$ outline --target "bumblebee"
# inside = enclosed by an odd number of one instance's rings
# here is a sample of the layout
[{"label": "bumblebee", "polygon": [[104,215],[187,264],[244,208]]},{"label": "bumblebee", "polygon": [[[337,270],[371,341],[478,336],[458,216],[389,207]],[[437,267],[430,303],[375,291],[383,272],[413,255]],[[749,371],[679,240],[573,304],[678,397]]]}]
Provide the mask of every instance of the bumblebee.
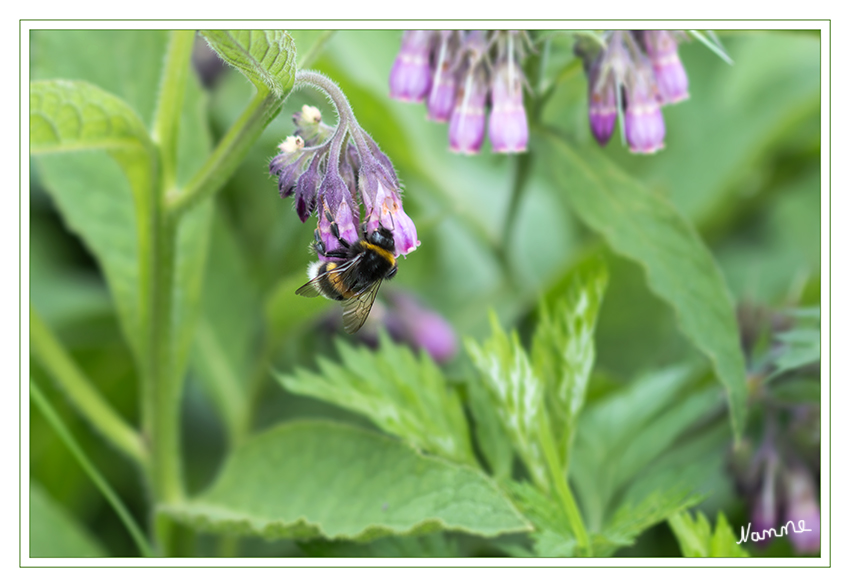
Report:
[{"label": "bumblebee", "polygon": [[382,226],[366,235],[365,226],[361,226],[362,238],[352,244],[340,237],[338,226],[326,211],[333,236],[338,239],[342,248],[326,251],[317,230],[313,246],[317,253],[330,260],[313,262],[308,269],[309,281],[294,293],[307,297],[321,296],[341,302],[343,313],[343,329],[349,334],[354,334],[362,327],[369,315],[383,279],[392,279],[397,271],[394,240],[391,231]]}]

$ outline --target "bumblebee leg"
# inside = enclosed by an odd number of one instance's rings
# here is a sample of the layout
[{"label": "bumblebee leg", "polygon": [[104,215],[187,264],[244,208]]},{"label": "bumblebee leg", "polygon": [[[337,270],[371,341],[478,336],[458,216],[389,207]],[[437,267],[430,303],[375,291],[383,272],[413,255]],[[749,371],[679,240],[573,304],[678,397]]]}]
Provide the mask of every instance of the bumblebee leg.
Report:
[{"label": "bumblebee leg", "polygon": [[352,243],[350,243],[339,235],[339,226],[336,222],[331,215],[331,213],[326,210],[325,215],[331,224],[331,233],[346,249],[350,247]]},{"label": "bumblebee leg", "polygon": [[348,259],[349,255],[348,252],[343,249],[336,249],[338,250],[328,251],[322,253],[325,257],[329,258],[333,258]]}]

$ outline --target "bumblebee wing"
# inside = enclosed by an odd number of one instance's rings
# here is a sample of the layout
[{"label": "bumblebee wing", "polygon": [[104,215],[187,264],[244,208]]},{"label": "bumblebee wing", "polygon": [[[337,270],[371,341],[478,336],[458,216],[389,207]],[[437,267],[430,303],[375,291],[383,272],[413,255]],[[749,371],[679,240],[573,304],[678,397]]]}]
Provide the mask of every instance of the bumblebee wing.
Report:
[{"label": "bumblebee wing", "polygon": [[358,294],[341,302],[343,313],[343,329],[349,334],[354,334],[362,327],[369,315],[381,283],[381,280],[377,280]]},{"label": "bumblebee wing", "polygon": [[318,286],[318,281],[326,275],[346,272],[354,267],[359,260],[360,256],[354,258],[339,265],[332,270],[317,275],[298,289],[295,293],[304,297],[314,298],[322,294]]}]

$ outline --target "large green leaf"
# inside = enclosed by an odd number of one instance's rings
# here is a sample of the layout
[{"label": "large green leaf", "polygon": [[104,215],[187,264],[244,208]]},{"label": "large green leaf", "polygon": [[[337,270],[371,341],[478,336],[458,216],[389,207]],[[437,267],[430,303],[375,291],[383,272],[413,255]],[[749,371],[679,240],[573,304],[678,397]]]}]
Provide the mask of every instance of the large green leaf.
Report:
[{"label": "large green leaf", "polygon": [[426,352],[417,357],[406,347],[396,344],[382,331],[380,348],[374,352],[365,347],[355,348],[336,338],[342,365],[320,357],[318,361],[321,373],[313,373],[299,368],[291,375],[279,375],[278,379],[284,388],[294,393],[314,397],[346,408],[364,415],[385,431],[407,440],[414,446],[459,463],[476,464],[459,396],[455,390],[449,387],[441,371]]},{"label": "large green leaf", "polygon": [[[139,350],[142,317],[136,283],[139,279],[138,250],[147,240],[147,235],[140,236],[135,223],[136,214],[147,207],[155,196],[156,154],[143,124],[133,110],[118,98],[86,82],[39,81],[31,83],[31,150],[32,154],[67,153],[40,162],[42,180],[52,194],[70,229],[77,233],[99,260],[117,305],[125,335],[135,350]],[[102,149],[112,155],[112,161],[102,154],[87,152]]]},{"label": "large green leaf", "polygon": [[233,30],[223,31],[205,30],[201,32],[214,50],[228,63],[236,68],[244,75],[260,90],[268,90],[280,97],[286,96],[294,84],[296,65],[296,55],[295,46],[291,36],[286,31],[276,30]]},{"label": "large green leaf", "polygon": [[31,558],[46,557],[103,557],[108,555],[102,545],[68,512],[48,495],[38,483],[31,481],[30,490],[29,532],[30,536],[29,553]]},{"label": "large green leaf", "polygon": [[356,428],[329,422],[301,422],[276,427],[246,442],[232,454],[212,488],[194,500],[163,509],[171,516],[198,529],[216,532],[238,532],[276,538],[372,539],[387,535],[423,533],[438,530],[454,530],[487,536],[531,530],[530,526],[491,480],[476,470],[422,455],[398,441]]},{"label": "large green leaf", "polygon": [[672,447],[684,432],[718,404],[720,397],[714,389],[688,394],[684,392],[695,374],[689,367],[674,367],[642,377],[627,388],[592,405],[581,416],[571,463],[570,477],[574,484],[590,530],[601,530],[610,520],[616,510],[629,502],[637,504],[660,489],[691,490],[690,479],[673,474],[652,485],[641,482],[650,464]]},{"label": "large green leaf", "polygon": [[536,148],[547,157],[553,178],[559,185],[568,186],[570,202],[583,221],[602,235],[616,252],[644,266],[650,288],[676,310],[681,329],[712,362],[716,375],[727,391],[733,428],[737,438],[742,433],[746,415],[747,390],[743,355],[740,346],[733,302],[723,277],[709,251],[693,228],[672,205],[623,173],[597,149],[577,150],[555,133],[545,132]]}]

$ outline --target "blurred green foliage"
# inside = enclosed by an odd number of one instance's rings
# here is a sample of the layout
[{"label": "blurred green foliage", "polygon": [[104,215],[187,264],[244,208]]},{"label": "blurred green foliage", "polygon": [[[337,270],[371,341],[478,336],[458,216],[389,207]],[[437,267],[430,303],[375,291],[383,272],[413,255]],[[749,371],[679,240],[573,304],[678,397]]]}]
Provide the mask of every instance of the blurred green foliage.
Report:
[{"label": "blurred green foliage", "polygon": [[[726,510],[733,530],[747,517],[725,471],[725,456],[732,438],[718,385],[701,354],[679,330],[680,320],[630,252],[608,245],[576,214],[575,186],[540,130],[553,128],[573,149],[628,175],[642,189],[661,199],[698,233],[736,300],[779,307],[820,304],[820,39],[781,32],[728,32],[721,37],[735,64],[728,66],[695,41],[679,47],[690,81],[690,100],[664,109],[667,148],[653,157],[631,156],[615,135],[604,151],[592,140],[586,120],[587,83],[571,52],[571,35],[552,37],[549,62],[532,85],[558,80],[532,129],[532,151],[521,157],[490,154],[467,158],[449,153],[446,126],[425,121],[425,107],[390,101],[386,82],[399,45],[400,31],[293,31],[300,63],[328,74],[345,91],[360,122],[392,160],[405,186],[405,209],[416,223],[422,246],[399,264],[398,278],[383,287],[411,290],[446,318],[460,337],[482,342],[489,334],[488,307],[526,343],[540,320],[539,301],[561,299],[574,269],[591,256],[604,259],[609,277],[595,330],[596,360],[578,430],[570,475],[599,553],[630,544],[642,556],[678,555],[674,541],[639,531],[691,503],[686,495],[661,497],[651,490],[683,474],[711,517]],[[375,430],[369,420],[330,403],[319,385],[310,392],[307,375],[356,358],[348,345],[334,345],[321,320],[330,304],[293,295],[304,280],[314,225],[301,223],[268,174],[268,162],[293,127],[289,116],[307,103],[321,108],[326,122],[333,125],[334,111],[321,94],[302,87],[293,92],[204,214],[212,214],[203,281],[196,275],[198,302],[184,301],[198,316],[191,338],[190,370],[183,401],[183,464],[192,503],[175,517],[206,520],[196,527],[212,528],[222,514],[213,498],[237,491],[244,476],[267,477],[262,454],[250,454],[250,436],[268,427],[306,418],[337,421],[307,430],[313,443],[327,425],[340,451],[366,443],[381,443],[347,424]],[[140,420],[138,374],[108,267],[96,242],[76,236],[81,222],[104,229],[132,207],[130,191],[114,162],[98,152],[33,162],[30,201],[31,302],[104,398],[130,423]],[[494,509],[510,494],[529,521],[544,528],[530,540],[519,535],[489,540],[452,533],[376,540],[365,545],[326,540],[261,542],[218,540],[185,528],[185,552],[196,555],[347,556],[570,555],[573,536],[545,526],[558,516],[530,485],[496,490]],[[137,553],[121,523],[34,409],[30,425],[33,536],[48,523],[62,530],[30,553],[131,556]],[[32,79],[82,79],[119,96],[151,127],[167,31],[35,31],[31,39]],[[193,136],[182,135],[179,176],[184,182],[241,113],[256,90],[238,71],[226,69],[203,91],[193,77],[185,119]],[[36,361],[32,373],[84,449],[136,517],[146,524],[152,520],[142,475],[96,434],[63,400],[58,386]],[[524,469],[504,446],[482,389],[469,377],[473,365],[463,352],[434,381],[460,391],[472,418],[474,443],[497,480]],[[267,431],[277,442],[259,449],[309,497],[322,489],[305,481],[314,462],[336,471],[331,460],[293,461],[283,457],[305,445],[285,437],[295,423]],[[325,538],[380,536],[364,517]],[[405,466],[416,468],[422,456],[408,446],[383,447]],[[699,548],[714,548],[706,519],[678,518],[699,530]],[[495,534],[465,519],[427,527]],[[283,391],[271,373],[300,373],[300,384]],[[316,535],[287,527],[264,534],[292,539]],[[318,514],[338,520],[332,504],[315,503]],[[472,489],[486,493],[491,482],[478,472]],[[644,525],[617,524],[638,509]],[[240,450],[214,484],[231,448]],[[528,166],[517,200],[512,201],[523,166]],[[86,194],[97,185],[104,186],[99,201]],[[719,517],[714,537],[729,528]],[[453,464],[453,475],[474,475]]]}]

